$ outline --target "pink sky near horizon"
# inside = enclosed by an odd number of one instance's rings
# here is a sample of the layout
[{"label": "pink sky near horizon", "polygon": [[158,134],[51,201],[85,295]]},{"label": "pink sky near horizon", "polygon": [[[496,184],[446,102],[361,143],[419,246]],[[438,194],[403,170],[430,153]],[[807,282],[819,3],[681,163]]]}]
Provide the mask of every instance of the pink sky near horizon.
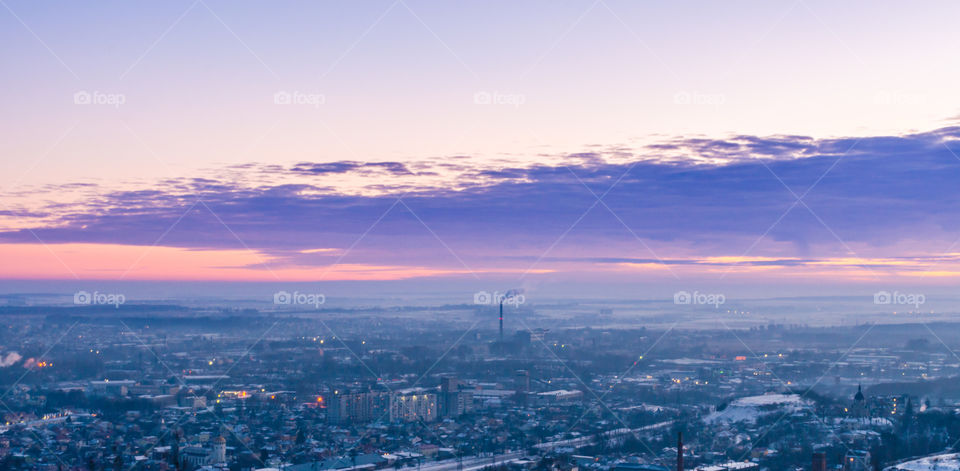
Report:
[{"label": "pink sky near horizon", "polygon": [[[466,277],[525,276],[549,280],[554,274],[563,277],[584,268],[573,264],[544,264],[536,266],[515,263],[509,266],[485,267],[463,266],[459,268],[406,265],[377,265],[349,262],[349,254],[341,263],[316,266],[276,264],[276,259],[264,253],[245,249],[221,250],[111,244],[0,244],[0,256],[5,262],[0,268],[0,279],[75,279],[79,280],[184,281],[300,282],[313,281],[384,281],[439,277]],[[657,263],[625,263],[589,266],[595,279],[673,280],[674,273],[686,279],[721,280],[729,275],[732,280],[761,280],[768,276],[803,282],[814,281],[825,276],[850,282],[878,281],[921,282],[934,284],[953,283],[960,275],[960,262],[932,264],[924,271],[922,263],[901,260],[840,257],[820,260],[803,267],[759,266],[736,265],[737,263],[775,260],[769,257],[708,257],[701,266],[668,266]],[[874,268],[861,268],[867,263],[879,266]],[[705,265],[710,263],[725,263],[729,265]]]}]

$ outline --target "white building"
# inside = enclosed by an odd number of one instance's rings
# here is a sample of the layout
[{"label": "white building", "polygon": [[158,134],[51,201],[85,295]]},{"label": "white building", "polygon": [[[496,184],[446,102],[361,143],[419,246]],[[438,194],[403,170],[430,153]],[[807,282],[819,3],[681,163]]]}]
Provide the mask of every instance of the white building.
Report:
[{"label": "white building", "polygon": [[198,446],[192,446],[184,447],[180,452],[180,461],[184,463],[188,463],[194,467],[198,467],[207,465],[224,464],[227,462],[226,453],[226,439],[221,436],[214,439],[211,450]]}]

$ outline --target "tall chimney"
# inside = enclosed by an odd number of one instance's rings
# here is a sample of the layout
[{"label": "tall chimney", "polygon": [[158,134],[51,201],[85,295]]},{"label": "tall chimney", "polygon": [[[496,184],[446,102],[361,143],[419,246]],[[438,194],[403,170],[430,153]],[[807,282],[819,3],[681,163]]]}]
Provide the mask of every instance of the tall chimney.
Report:
[{"label": "tall chimney", "polygon": [[678,432],[677,456],[677,471],[684,471],[683,454],[683,449],[682,432]]},{"label": "tall chimney", "polygon": [[811,471],[827,471],[826,458],[826,454],[821,452],[813,453]]},{"label": "tall chimney", "polygon": [[501,300],[499,306],[499,338],[501,345],[503,342],[503,300]]}]

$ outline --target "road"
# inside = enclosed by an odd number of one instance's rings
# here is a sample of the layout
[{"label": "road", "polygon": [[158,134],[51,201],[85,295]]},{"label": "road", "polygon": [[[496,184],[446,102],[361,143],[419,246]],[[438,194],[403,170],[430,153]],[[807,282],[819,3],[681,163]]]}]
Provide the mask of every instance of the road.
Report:
[{"label": "road", "polygon": [[[476,456],[464,457],[462,464],[463,466],[462,471],[477,471],[495,463],[500,464],[504,462],[512,462],[524,457],[524,453],[520,452],[510,452],[493,456],[486,456],[480,457]],[[449,459],[447,460],[425,463],[419,467],[420,471],[458,471],[458,463],[456,459]]]},{"label": "road", "polygon": [[[594,436],[584,436],[578,438],[546,442],[535,445],[536,448],[542,450],[551,450],[560,447],[580,447],[592,444]],[[616,438],[628,435],[633,435],[638,433],[666,427],[671,425],[675,422],[671,420],[632,429],[622,428],[611,430],[603,433],[606,438]]]}]

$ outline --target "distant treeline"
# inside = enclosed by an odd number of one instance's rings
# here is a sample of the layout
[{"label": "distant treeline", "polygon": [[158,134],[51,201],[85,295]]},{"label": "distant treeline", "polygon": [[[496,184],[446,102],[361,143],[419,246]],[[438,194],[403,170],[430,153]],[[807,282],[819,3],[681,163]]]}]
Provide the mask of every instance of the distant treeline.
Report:
[{"label": "distant treeline", "polygon": [[954,398],[960,397],[960,382],[957,377],[947,377],[914,382],[900,382],[882,383],[866,388],[865,393],[869,395],[900,395],[904,394],[912,396],[921,397],[931,396],[935,397]]}]

